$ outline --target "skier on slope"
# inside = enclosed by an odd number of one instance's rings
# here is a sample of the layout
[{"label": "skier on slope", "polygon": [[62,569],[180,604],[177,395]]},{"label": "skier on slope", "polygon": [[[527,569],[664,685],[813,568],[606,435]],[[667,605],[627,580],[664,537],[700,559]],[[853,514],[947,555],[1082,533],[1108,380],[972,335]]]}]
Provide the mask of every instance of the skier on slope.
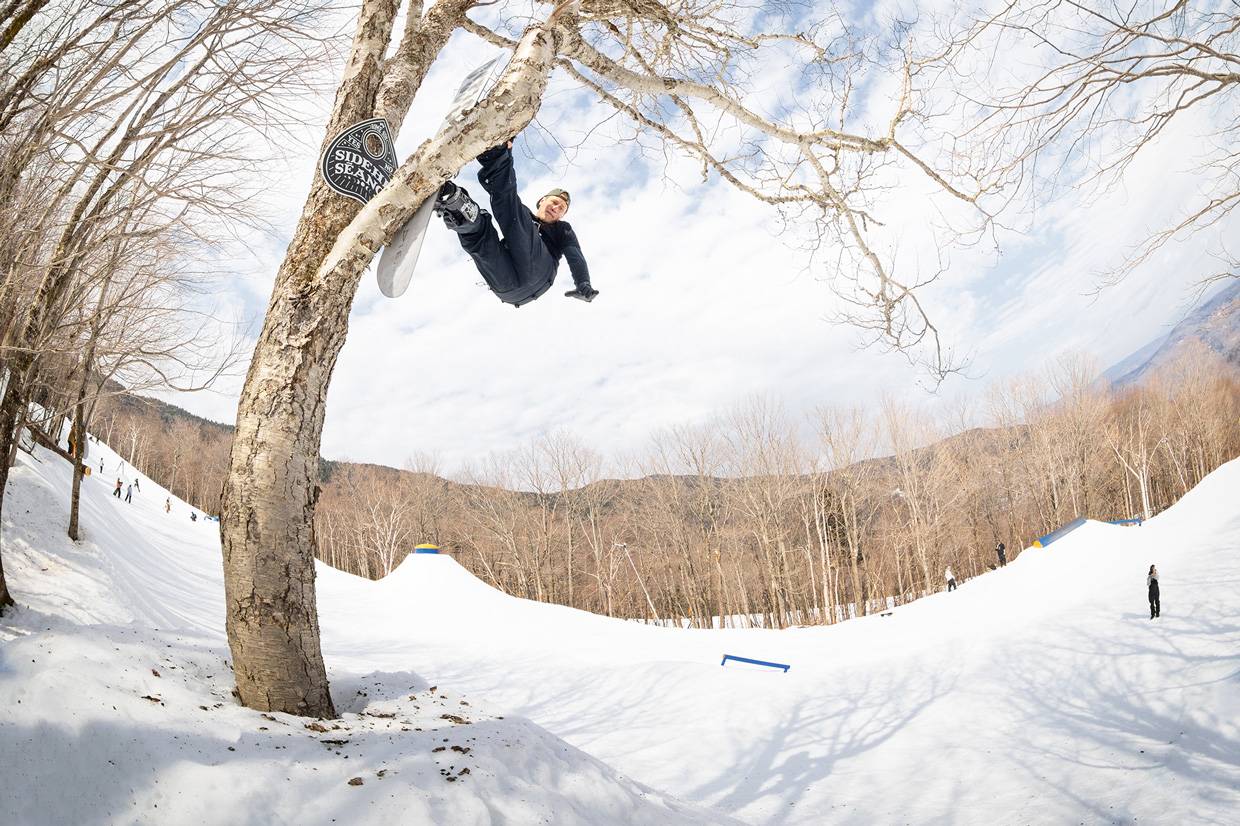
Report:
[{"label": "skier on slope", "polygon": [[563,217],[570,206],[570,194],[562,189],[553,189],[536,202],[536,211],[532,212],[520,201],[511,151],[512,140],[478,155],[480,170],[477,177],[489,196],[491,209],[502,236],[497,232],[489,213],[472,200],[465,189],[451,182],[443,184],[433,209],[458,236],[463,249],[469,254],[489,287],[502,301],[518,307],[536,300],[550,288],[555,278],[560,258],[567,258],[575,287],[564,295],[589,302],[599,294],[590,284],[588,268],[575,233]]}]

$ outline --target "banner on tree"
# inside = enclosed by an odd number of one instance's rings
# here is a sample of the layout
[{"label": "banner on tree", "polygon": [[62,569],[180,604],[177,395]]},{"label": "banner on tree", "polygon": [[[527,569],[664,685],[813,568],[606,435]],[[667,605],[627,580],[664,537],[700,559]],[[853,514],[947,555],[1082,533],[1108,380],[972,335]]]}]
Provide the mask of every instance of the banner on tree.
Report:
[{"label": "banner on tree", "polygon": [[375,118],[352,125],[334,138],[328,145],[321,160],[321,171],[325,181],[332,190],[364,204],[380,190],[393,175],[398,165],[388,124],[383,118]]}]

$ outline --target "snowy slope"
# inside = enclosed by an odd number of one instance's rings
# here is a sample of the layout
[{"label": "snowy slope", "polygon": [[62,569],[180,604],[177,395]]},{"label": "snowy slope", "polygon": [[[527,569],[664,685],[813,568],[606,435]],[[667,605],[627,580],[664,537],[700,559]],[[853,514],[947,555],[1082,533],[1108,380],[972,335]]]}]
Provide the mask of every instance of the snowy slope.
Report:
[{"label": "snowy slope", "polygon": [[[107,480],[88,480],[83,518],[91,540],[75,548],[63,535],[68,468],[55,457],[16,468],[5,510],[5,566],[23,610],[0,622],[0,765],[18,765],[19,782],[0,784],[0,811],[19,812],[18,823],[110,822],[573,823],[825,823],[1235,822],[1240,791],[1240,461],[1221,468],[1170,510],[1138,529],[1090,523],[1045,550],[1028,551],[1007,567],[893,612],[828,628],[707,631],[655,628],[505,596],[483,584],[448,557],[412,556],[382,582],[369,582],[320,567],[319,591],[324,647],[342,728],[318,733],[281,714],[266,719],[230,702],[217,532],[213,523],[189,522],[185,505],[163,514],[164,492],[145,492],[132,507],[109,497]],[[1147,619],[1144,574],[1153,561],[1163,576],[1163,617]],[[791,663],[788,674],[718,663],[724,652]]]},{"label": "snowy slope", "polygon": [[[171,513],[163,512],[167,492],[145,478],[131,505],[109,495],[115,478],[135,475],[107,448],[96,448],[90,461],[96,471],[101,454],[109,473],[84,480],[82,516],[87,540],[76,546],[65,538],[69,466],[46,452],[14,469],[5,506],[4,547],[7,576],[21,607],[0,621],[0,822],[5,824],[178,823],[209,824],[448,823],[713,824],[721,819],[641,787],[529,721],[448,686],[433,686],[413,670],[414,658],[382,674],[369,665],[356,672],[332,666],[333,694],[342,719],[319,724],[281,714],[265,715],[235,705],[223,626],[223,590],[217,525],[201,520],[190,522],[190,507],[174,499]],[[345,594],[364,582],[324,567],[320,582]],[[362,641],[374,630],[359,624],[348,634]]]}]

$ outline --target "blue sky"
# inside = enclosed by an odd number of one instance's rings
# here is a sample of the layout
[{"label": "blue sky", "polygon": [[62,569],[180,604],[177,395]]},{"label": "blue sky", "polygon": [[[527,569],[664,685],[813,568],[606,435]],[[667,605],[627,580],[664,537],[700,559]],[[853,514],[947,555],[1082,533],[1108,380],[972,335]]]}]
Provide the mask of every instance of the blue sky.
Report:
[{"label": "blue sky", "polygon": [[[450,232],[433,223],[410,291],[399,300],[384,299],[368,274],[358,293],[329,396],[323,455],[400,466],[416,453],[437,455],[445,472],[556,430],[567,430],[609,457],[640,452],[659,429],[708,421],[749,396],[773,399],[794,416],[822,405],[874,406],[883,395],[933,409],[961,396],[981,398],[990,382],[1042,369],[1061,352],[1084,352],[1104,368],[1168,329],[1187,311],[1198,276],[1210,270],[1210,251],[1236,229],[1235,220],[1165,249],[1118,286],[1093,297],[1095,279],[1192,196],[1196,179],[1179,171],[1208,123],[1186,119],[1141,158],[1109,192],[1061,193],[1030,208],[1000,235],[1001,256],[983,246],[950,253],[950,270],[925,296],[950,345],[971,358],[970,378],[951,379],[935,397],[923,390],[924,378],[899,355],[857,349],[858,332],[828,321],[838,305],[826,284],[828,255],[811,264],[770,209],[680,160],[642,157],[631,144],[615,143],[617,125],[558,77],[534,130],[518,139],[517,169],[528,204],[554,185],[574,194],[569,219],[580,236],[600,297],[590,305],[561,297],[571,284],[565,264],[551,293],[517,311],[491,296]],[[251,324],[251,347],[276,271],[314,170],[321,126],[304,132],[304,149],[287,151],[287,165],[274,169],[270,203],[275,234],[248,234],[218,298],[220,309]],[[471,36],[458,35],[433,70],[402,131],[397,154],[403,157],[436,126],[462,74],[494,53]],[[927,219],[923,179],[892,203],[886,240],[906,261],[931,256],[917,228]],[[234,420],[238,377],[208,392],[173,397],[169,400],[214,420]],[[472,163],[457,180],[479,195]],[[547,135],[577,147],[565,157]]]}]

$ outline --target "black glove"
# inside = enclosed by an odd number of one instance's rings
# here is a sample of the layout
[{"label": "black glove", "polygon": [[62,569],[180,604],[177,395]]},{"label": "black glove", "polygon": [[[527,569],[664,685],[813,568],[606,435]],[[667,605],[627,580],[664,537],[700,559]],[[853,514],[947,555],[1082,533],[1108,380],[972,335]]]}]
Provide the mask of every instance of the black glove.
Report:
[{"label": "black glove", "polygon": [[587,302],[591,302],[600,292],[592,288],[589,282],[582,282],[573,290],[565,292],[565,296],[578,299]]}]

